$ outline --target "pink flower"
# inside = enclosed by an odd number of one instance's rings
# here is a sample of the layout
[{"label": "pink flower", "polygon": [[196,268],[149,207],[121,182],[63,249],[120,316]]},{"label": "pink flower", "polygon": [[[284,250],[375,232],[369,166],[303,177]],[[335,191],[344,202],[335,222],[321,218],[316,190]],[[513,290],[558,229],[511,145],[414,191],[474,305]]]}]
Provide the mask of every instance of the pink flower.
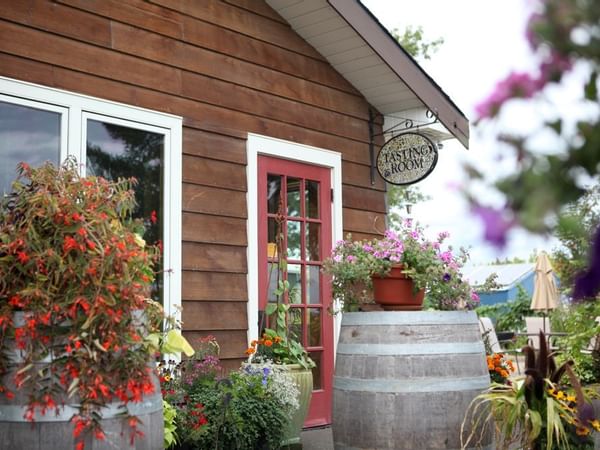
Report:
[{"label": "pink flower", "polygon": [[452,261],[452,253],[448,251],[444,252],[445,253],[440,254],[440,258],[443,262],[448,263]]},{"label": "pink flower", "polygon": [[352,263],[353,262],[357,259],[356,258],[354,255],[348,255],[346,259],[347,261]]},{"label": "pink flower", "polygon": [[503,103],[512,98],[530,98],[546,84],[539,79],[536,79],[526,73],[519,73],[513,72],[505,79],[499,82],[492,94],[475,108],[478,115],[478,119],[491,118],[497,115]]}]

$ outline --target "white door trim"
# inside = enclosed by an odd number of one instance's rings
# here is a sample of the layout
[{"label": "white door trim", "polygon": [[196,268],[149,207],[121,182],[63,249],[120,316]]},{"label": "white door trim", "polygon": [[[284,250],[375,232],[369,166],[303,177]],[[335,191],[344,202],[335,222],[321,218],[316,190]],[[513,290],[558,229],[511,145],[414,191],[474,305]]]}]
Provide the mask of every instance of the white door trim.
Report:
[{"label": "white door trim", "polygon": [[[265,155],[331,168],[331,186],[333,190],[332,215],[332,242],[334,243],[343,238],[342,209],[342,162],[341,153],[284,140],[249,133],[247,141],[247,179],[248,183],[247,194],[248,220],[247,230],[248,300],[248,342],[258,338],[258,312],[259,308],[258,289],[258,219],[257,162],[259,154]],[[334,318],[334,346],[337,342],[337,331],[339,327],[337,321],[342,319],[337,314]]]}]

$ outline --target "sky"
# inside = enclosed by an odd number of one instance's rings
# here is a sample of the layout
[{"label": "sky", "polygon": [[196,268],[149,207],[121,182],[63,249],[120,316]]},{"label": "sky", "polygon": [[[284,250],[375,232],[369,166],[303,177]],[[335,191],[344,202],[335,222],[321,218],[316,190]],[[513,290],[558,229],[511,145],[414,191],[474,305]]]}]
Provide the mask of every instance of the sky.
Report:
[{"label": "sky", "polygon": [[[386,28],[403,29],[407,26],[422,26],[427,41],[442,37],[445,41],[430,60],[419,61],[422,67],[450,97],[471,122],[470,150],[466,150],[456,139],[444,141],[436,168],[429,177],[418,183],[419,188],[433,199],[413,206],[412,217],[428,227],[431,237],[442,231],[449,231],[451,236],[449,242],[452,246],[470,248],[471,264],[484,264],[499,259],[518,257],[526,259],[535,251],[550,251],[559,244],[555,239],[530,234],[522,230],[511,230],[506,248],[500,251],[483,241],[483,228],[478,218],[473,216],[457,187],[463,184],[465,177],[461,169],[463,162],[473,163],[491,178],[512,169],[511,160],[498,161],[498,146],[489,129],[482,131],[473,126],[476,106],[492,92],[497,82],[513,71],[532,71],[535,66],[524,33],[529,13],[529,0],[505,0],[501,2],[474,0],[361,0]],[[503,199],[483,189],[477,192],[478,198],[491,205],[500,206]],[[512,118],[512,125],[519,126],[529,122],[530,116],[526,111]]]}]

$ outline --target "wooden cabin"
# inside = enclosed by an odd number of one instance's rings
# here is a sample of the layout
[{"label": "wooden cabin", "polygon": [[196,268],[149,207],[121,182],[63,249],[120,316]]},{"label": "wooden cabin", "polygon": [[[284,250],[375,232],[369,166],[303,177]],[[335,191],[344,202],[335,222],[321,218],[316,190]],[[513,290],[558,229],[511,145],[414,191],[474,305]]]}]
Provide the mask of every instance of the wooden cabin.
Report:
[{"label": "wooden cabin", "polygon": [[358,0],[3,0],[0,15],[0,182],[6,192],[14,178],[16,163],[23,160],[35,165],[49,159],[57,164],[72,154],[82,163],[82,172],[110,177],[134,175],[140,179],[138,216],[149,219],[153,241],[161,240],[164,250],[164,273],[160,287],[166,310],[181,317],[186,335],[191,341],[211,333],[218,339],[224,364],[234,368],[244,359],[248,341],[258,334],[258,317],[266,302],[267,249],[273,242],[273,222],[280,197],[284,199],[289,262],[288,275],[298,292],[293,301],[295,324],[315,361],[315,392],[307,426],[329,424],[336,320],[325,311],[331,301],[328,285],[318,269],[335,241],[351,232],[356,239],[376,236],[386,228],[386,185],[373,168],[373,159],[383,142],[385,124],[416,111],[432,111],[446,131],[467,146],[469,121]]}]

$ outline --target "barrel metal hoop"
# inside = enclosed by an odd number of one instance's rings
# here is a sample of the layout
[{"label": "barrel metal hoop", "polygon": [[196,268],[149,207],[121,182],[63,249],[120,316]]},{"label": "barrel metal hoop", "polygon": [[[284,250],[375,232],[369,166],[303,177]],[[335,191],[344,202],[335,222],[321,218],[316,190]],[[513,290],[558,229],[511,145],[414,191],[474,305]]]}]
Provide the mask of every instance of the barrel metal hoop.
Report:
[{"label": "barrel metal hoop", "polygon": [[476,354],[481,355],[485,353],[484,344],[480,341],[478,342],[450,343],[426,343],[404,344],[350,344],[342,343],[338,344],[337,353],[347,355],[391,356],[396,355],[430,355],[453,354]]},{"label": "barrel metal hoop", "polygon": [[375,311],[369,312],[344,313],[342,321],[342,327],[347,326],[363,325],[367,326],[396,325],[462,325],[469,324],[477,326],[478,325],[476,313],[473,311],[408,311],[396,312],[386,311],[384,312]]},{"label": "barrel metal hoop", "polygon": [[338,377],[334,376],[334,388],[340,390],[366,392],[393,393],[419,393],[461,391],[470,391],[483,390],[488,388],[491,380],[487,374],[482,376],[472,377],[465,377],[453,379],[443,378],[413,378],[409,380],[383,379],[365,379]]},{"label": "barrel metal hoop", "polygon": [[[495,444],[493,443],[491,444],[486,446],[480,447],[471,447],[460,449],[459,448],[453,449],[444,449],[447,450],[494,450],[495,448]],[[336,442],[336,448],[342,448],[345,450],[364,450],[364,449],[351,446],[338,442]]]},{"label": "barrel metal hoop", "polygon": [[[155,395],[144,397],[143,401],[139,402],[130,402],[126,405],[119,403],[111,403],[99,410],[99,412],[103,419],[111,419],[123,417],[127,414],[135,416],[140,416],[151,413],[162,411],[162,397],[156,394]],[[74,415],[79,414],[79,409],[77,405],[65,405],[58,408],[58,414],[53,410],[48,410],[44,416],[36,409],[34,417],[34,422],[67,422],[71,420]],[[0,406],[0,422],[25,422],[24,417],[28,408],[24,405],[10,405],[4,404]]]}]

